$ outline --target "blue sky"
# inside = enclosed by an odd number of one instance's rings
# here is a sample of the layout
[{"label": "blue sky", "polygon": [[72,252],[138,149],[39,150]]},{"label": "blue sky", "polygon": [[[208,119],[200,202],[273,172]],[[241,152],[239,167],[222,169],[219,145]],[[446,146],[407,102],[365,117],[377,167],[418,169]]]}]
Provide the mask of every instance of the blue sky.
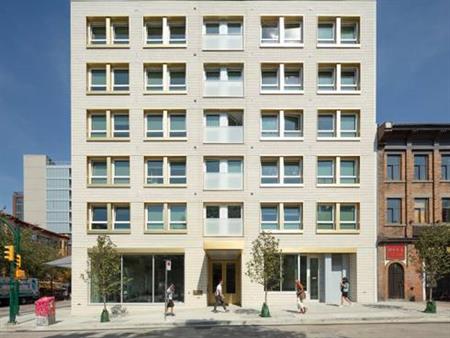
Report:
[{"label": "blue sky", "polygon": [[[0,177],[0,208],[6,207],[10,210],[12,192],[22,190],[22,155],[28,153],[46,153],[56,160],[70,160],[70,115],[69,0],[16,0],[2,2],[0,13],[0,30],[4,32],[0,57],[0,140],[1,144]],[[450,122],[450,25],[448,18],[450,11],[450,0],[378,0],[378,76],[377,105],[378,123],[387,120],[401,122]]]}]

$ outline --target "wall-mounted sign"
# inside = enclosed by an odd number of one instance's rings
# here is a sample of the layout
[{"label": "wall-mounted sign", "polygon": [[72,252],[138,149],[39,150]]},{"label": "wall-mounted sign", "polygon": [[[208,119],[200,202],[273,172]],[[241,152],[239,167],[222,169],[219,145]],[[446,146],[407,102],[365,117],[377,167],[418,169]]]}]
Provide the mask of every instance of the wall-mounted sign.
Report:
[{"label": "wall-mounted sign", "polygon": [[405,246],[402,244],[388,244],[390,245],[386,245],[386,260],[405,260]]}]

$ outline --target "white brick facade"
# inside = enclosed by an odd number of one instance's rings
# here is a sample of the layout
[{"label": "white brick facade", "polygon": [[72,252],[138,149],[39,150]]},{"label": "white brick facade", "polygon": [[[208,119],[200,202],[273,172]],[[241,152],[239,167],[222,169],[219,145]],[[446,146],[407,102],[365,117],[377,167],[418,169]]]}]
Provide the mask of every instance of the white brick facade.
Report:
[{"label": "white brick facade", "polygon": [[[303,233],[277,234],[283,252],[320,254],[322,258],[333,253],[349,253],[351,296],[359,302],[372,302],[376,300],[376,154],[375,150],[376,74],[376,30],[375,1],[149,1],[92,1],[72,0],[71,18],[72,134],[72,212],[73,221],[72,254],[73,264],[72,311],[77,314],[97,307],[90,305],[88,287],[79,276],[86,269],[87,249],[95,243],[97,235],[87,233],[88,202],[130,202],[131,230],[129,234],[109,234],[120,250],[131,252],[185,252],[185,306],[205,306],[208,275],[208,259],[204,247],[207,240],[224,241],[222,250],[233,242],[234,248],[242,247],[241,274],[241,302],[243,306],[259,306],[263,299],[261,287],[250,282],[244,272],[251,244],[260,232],[260,202],[303,202]],[[243,16],[244,49],[239,51],[202,51],[202,25],[204,16]],[[244,237],[204,238],[203,233],[203,202],[238,202],[243,204]],[[207,191],[203,189],[203,156],[238,156],[244,159],[244,189],[236,191]],[[244,142],[240,144],[203,144],[203,110],[208,109],[228,109],[243,109]],[[203,97],[203,63],[240,63],[244,65],[244,97],[222,98]],[[87,142],[87,109],[129,109],[130,139],[126,142]],[[303,48],[260,48],[260,17],[267,16],[300,15],[303,19]],[[187,141],[144,141],[144,109],[185,109],[187,118]],[[91,156],[130,156],[130,188],[93,188],[87,186],[87,159]],[[149,16],[186,16],[187,48],[144,48],[144,33],[143,18]],[[303,141],[260,141],[260,118],[262,109],[301,109],[303,113]],[[359,64],[361,93],[357,95],[317,95],[317,72],[319,63],[346,63]],[[187,234],[145,234],[144,205],[148,202],[187,202]],[[360,204],[360,231],[356,233],[316,233],[316,202],[354,202]],[[144,156],[173,156],[187,157],[187,188],[144,188],[145,173]],[[171,95],[144,95],[144,63],[186,63],[187,94]],[[360,109],[360,139],[352,141],[317,141],[318,109]],[[303,156],[303,187],[260,187],[260,157],[269,155]],[[352,16],[360,18],[360,48],[317,48],[317,24],[319,16],[328,17]],[[129,64],[130,95],[87,95],[86,66],[93,63],[114,64]],[[260,94],[261,63],[302,62],[304,94]],[[358,156],[360,160],[360,184],[356,187],[317,187],[317,156]],[[129,17],[129,48],[87,48],[87,17]],[[272,292],[269,297],[270,302],[295,302],[293,292]],[[203,290],[203,296],[193,296],[193,290]]]}]

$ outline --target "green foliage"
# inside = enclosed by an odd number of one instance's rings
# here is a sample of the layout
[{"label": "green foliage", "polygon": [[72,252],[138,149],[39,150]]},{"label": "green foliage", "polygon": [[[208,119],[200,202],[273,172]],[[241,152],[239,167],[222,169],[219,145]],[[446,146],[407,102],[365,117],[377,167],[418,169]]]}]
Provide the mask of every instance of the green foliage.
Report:
[{"label": "green foliage", "polygon": [[280,257],[279,242],[271,233],[262,232],[252,243],[251,258],[247,263],[247,269],[246,274],[250,279],[250,280],[263,286],[265,291],[265,302],[267,305],[267,298],[268,282],[272,283],[280,280],[279,270],[280,264]]},{"label": "green foliage", "polygon": [[445,225],[434,225],[430,226],[424,227],[415,245],[415,249],[420,260],[419,271],[421,274],[425,273],[427,285],[430,287],[430,300],[432,300],[432,289],[437,286],[437,282],[447,274],[450,273],[450,253],[446,250],[450,245],[450,227]]},{"label": "green foliage", "polygon": [[86,282],[90,282],[93,287],[97,289],[102,298],[104,305],[104,309],[106,309],[106,303],[108,296],[112,295],[120,290],[121,286],[120,277],[121,270],[120,263],[120,256],[117,251],[115,245],[107,235],[98,236],[96,245],[88,251],[88,268],[85,274],[80,275]]}]

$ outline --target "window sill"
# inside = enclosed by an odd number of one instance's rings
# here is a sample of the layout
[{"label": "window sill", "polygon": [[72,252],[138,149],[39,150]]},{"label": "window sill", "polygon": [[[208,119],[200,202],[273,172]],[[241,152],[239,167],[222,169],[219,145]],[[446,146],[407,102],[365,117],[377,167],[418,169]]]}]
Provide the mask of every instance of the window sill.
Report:
[{"label": "window sill", "polygon": [[398,223],[400,224],[394,224],[388,223],[383,226],[388,227],[399,227],[403,228],[407,226],[406,224],[402,224]]},{"label": "window sill", "polygon": [[214,145],[221,145],[225,144],[238,145],[243,145],[244,143],[243,141],[237,142],[215,142],[207,141],[203,141],[203,144]]},{"label": "window sill", "polygon": [[396,183],[401,183],[403,184],[407,181],[403,180],[384,180],[384,183],[389,183],[387,184]]},{"label": "window sill", "polygon": [[99,138],[89,138],[89,137],[85,140],[88,142],[130,142],[130,138],[129,137],[125,138],[115,138],[111,137]]},{"label": "window sill", "polygon": [[303,230],[268,230],[270,229],[264,230],[265,229],[260,229],[260,232],[263,232],[275,234],[303,234]]},{"label": "window sill", "polygon": [[317,94],[320,95],[359,95],[361,94],[361,90],[348,91],[336,90],[317,90]]},{"label": "window sill", "polygon": [[361,44],[359,43],[351,44],[333,43],[317,43],[317,48],[334,48],[353,49],[357,49],[361,48]]},{"label": "window sill", "polygon": [[129,188],[132,186],[129,184],[121,184],[123,185],[115,184],[89,184],[88,183],[87,188]]},{"label": "window sill", "polygon": [[245,190],[241,187],[242,188],[232,188],[216,189],[209,189],[205,188],[202,190],[206,192],[210,192],[227,191],[241,191]]},{"label": "window sill", "polygon": [[130,44],[87,44],[86,47],[88,49],[128,49],[130,48]]},{"label": "window sill", "polygon": [[304,186],[304,184],[302,183],[300,184],[260,184],[260,187],[263,188],[284,188],[295,187],[299,187],[303,188]]},{"label": "window sill", "polygon": [[434,181],[430,180],[426,179],[428,180],[413,180],[410,182],[415,183],[434,183],[432,182]]},{"label": "window sill", "polygon": [[187,230],[144,230],[144,234],[168,234],[173,235],[186,234],[188,233]]},{"label": "window sill", "polygon": [[94,95],[120,95],[130,95],[130,91],[87,91],[86,94],[87,95],[91,96]]},{"label": "window sill", "polygon": [[284,141],[304,141],[304,137],[262,137],[261,136],[260,141],[264,142],[269,141],[281,142]]},{"label": "window sill", "polygon": [[304,94],[304,90],[299,90],[293,91],[295,90],[290,91],[282,90],[274,90],[266,91],[260,90],[260,94],[263,95],[273,95],[277,94],[284,95],[302,95]]},{"label": "window sill", "polygon": [[187,188],[187,184],[144,184],[144,188]]},{"label": "window sill", "polygon": [[160,142],[164,141],[175,142],[185,142],[188,140],[187,137],[178,137],[180,138],[172,137],[167,137],[149,138],[147,137],[142,141],[147,142]]},{"label": "window sill", "polygon": [[352,141],[354,142],[358,142],[362,139],[359,137],[355,137],[351,138],[347,137],[317,137],[317,141],[341,141],[350,142]]},{"label": "window sill", "polygon": [[316,230],[316,233],[319,234],[360,234],[360,231],[358,230]]},{"label": "window sill", "polygon": [[260,48],[302,48],[304,47],[304,43],[260,43]]},{"label": "window sill", "polygon": [[182,90],[184,91],[144,91],[143,95],[187,95],[187,90]]},{"label": "window sill", "polygon": [[225,98],[244,98],[244,97],[243,93],[242,95],[203,95],[203,98],[214,98],[218,99]]},{"label": "window sill", "polygon": [[116,234],[120,235],[127,234],[131,234],[131,230],[88,230],[87,233],[89,235],[108,234],[114,235]]},{"label": "window sill", "polygon": [[202,48],[202,51],[207,52],[219,52],[223,51],[228,52],[226,51],[235,52],[244,51],[244,48],[242,47],[240,48]]},{"label": "window sill", "polygon": [[334,183],[336,184],[316,184],[316,187],[321,188],[358,188],[360,187],[360,183],[354,184],[338,184]]},{"label": "window sill", "polygon": [[187,48],[187,44],[186,43],[184,44],[145,44],[143,47],[143,49],[183,49]]}]

